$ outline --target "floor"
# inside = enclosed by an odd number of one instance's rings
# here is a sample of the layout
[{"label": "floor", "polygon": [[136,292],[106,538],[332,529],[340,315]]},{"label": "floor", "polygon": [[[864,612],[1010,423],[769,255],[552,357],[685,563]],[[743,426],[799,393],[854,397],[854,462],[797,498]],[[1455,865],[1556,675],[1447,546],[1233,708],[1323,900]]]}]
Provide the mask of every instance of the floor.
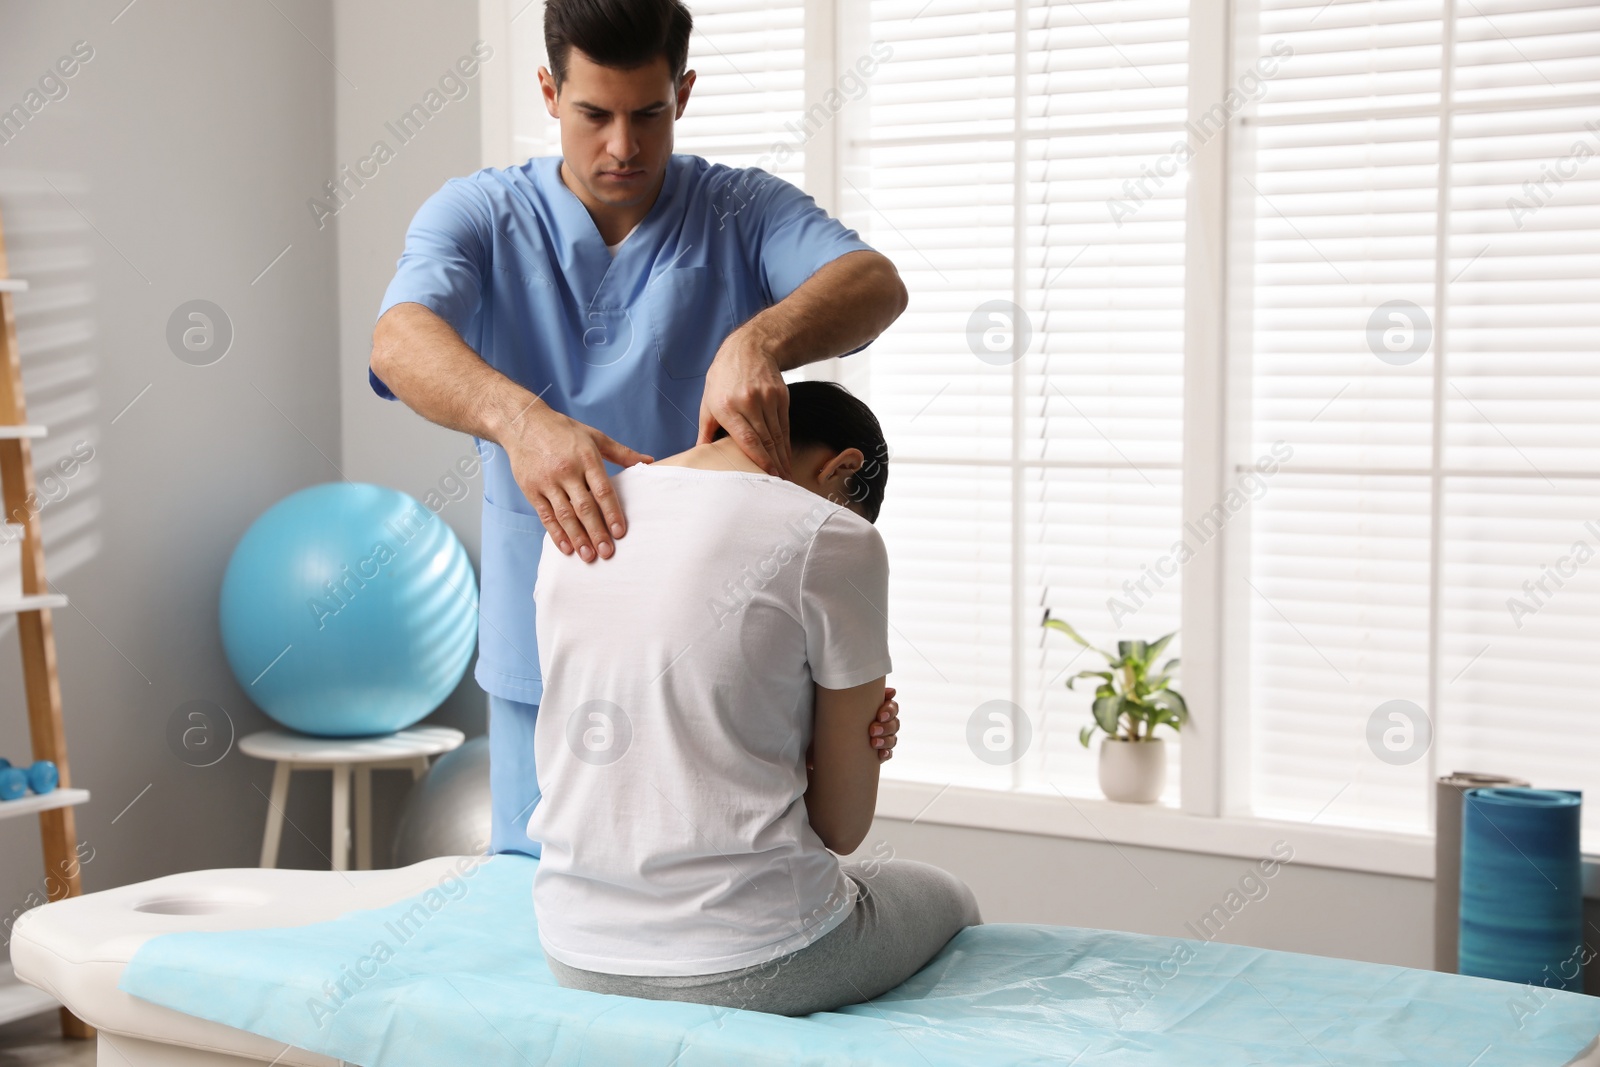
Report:
[{"label": "floor", "polygon": [[66,1040],[61,1037],[58,1012],[53,1011],[0,1026],[0,1067],[94,1067],[96,1060],[94,1040]]}]

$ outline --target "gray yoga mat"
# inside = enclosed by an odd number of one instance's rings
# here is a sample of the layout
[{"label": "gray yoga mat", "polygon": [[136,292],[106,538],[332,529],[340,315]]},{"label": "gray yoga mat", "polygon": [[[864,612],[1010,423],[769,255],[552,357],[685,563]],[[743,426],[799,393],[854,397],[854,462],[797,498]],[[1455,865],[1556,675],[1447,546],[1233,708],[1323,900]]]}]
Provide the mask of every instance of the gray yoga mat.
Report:
[{"label": "gray yoga mat", "polygon": [[1436,864],[1435,877],[1434,940],[1435,970],[1448,973],[1458,973],[1460,878],[1463,792],[1480,787],[1527,787],[1530,783],[1520,778],[1458,771],[1438,779],[1436,785]]}]

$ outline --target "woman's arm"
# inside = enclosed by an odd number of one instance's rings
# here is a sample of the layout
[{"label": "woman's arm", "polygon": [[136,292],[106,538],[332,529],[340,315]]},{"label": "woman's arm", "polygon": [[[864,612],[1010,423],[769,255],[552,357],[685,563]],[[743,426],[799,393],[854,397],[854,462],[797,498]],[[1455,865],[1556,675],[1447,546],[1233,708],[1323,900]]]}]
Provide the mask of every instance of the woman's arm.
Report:
[{"label": "woman's arm", "polygon": [[863,842],[874,816],[879,775],[879,750],[861,744],[862,733],[868,730],[885,698],[885,678],[881,677],[871,682],[840,691],[816,685],[811,765],[808,788],[804,796],[810,825],[829,849],[842,855],[852,852]]}]

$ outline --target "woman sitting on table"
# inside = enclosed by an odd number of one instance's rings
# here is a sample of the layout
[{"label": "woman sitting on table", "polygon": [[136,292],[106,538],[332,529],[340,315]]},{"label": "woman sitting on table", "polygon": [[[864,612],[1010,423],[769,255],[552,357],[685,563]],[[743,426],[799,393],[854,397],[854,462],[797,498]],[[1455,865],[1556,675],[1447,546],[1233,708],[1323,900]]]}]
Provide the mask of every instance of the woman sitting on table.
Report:
[{"label": "woman sitting on table", "polygon": [[898,858],[840,865],[864,840],[874,814],[881,751],[867,741],[889,672],[886,552],[875,526],[887,476],[885,443],[877,420],[863,402],[833,383],[805,382],[790,386],[791,481],[764,474],[726,437],[618,474],[613,482],[630,520],[630,533],[603,567],[546,550],[535,589],[544,699],[534,735],[542,795],[527,829],[542,851],[533,891],[542,945],[555,978],[565,987],[799,1015],[871,999],[915,974],[961,928],[982,922],[972,893],[961,881],[937,867]]}]

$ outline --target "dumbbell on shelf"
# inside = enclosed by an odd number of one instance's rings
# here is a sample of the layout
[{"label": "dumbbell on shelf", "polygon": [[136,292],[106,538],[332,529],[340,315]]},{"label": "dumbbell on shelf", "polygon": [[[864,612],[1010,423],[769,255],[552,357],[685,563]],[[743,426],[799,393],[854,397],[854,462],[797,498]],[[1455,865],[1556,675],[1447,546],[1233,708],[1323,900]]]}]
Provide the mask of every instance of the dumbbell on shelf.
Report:
[{"label": "dumbbell on shelf", "polygon": [[54,790],[59,783],[59,773],[55,764],[48,760],[36,761],[26,769],[12,766],[9,760],[0,756],[0,800],[14,800],[22,797],[31,790],[34,794],[45,794]]}]

